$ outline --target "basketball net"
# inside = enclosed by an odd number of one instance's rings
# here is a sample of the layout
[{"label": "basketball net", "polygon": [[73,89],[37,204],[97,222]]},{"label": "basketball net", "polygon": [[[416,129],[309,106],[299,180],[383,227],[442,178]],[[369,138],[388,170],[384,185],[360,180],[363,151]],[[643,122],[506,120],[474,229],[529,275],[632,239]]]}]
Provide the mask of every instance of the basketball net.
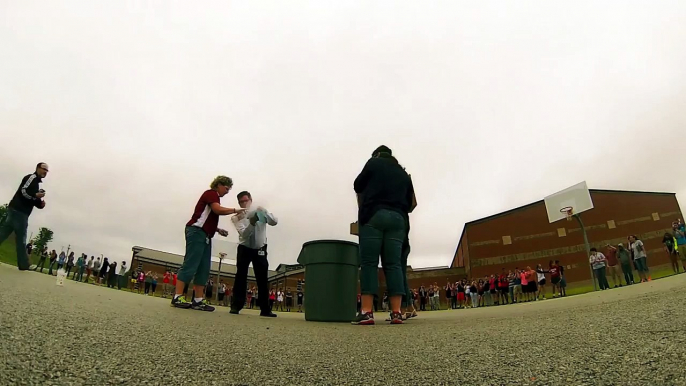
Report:
[{"label": "basketball net", "polygon": [[560,212],[565,214],[566,216],[567,221],[572,221],[573,213],[573,208],[571,207],[567,207],[560,209]]}]

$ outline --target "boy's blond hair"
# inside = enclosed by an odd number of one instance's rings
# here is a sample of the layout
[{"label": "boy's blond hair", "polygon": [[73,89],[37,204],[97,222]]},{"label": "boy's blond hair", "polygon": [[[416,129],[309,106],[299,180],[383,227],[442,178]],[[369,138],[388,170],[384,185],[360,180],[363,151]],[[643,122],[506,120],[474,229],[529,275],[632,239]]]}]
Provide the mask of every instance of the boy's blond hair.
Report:
[{"label": "boy's blond hair", "polygon": [[215,178],[210,185],[211,190],[212,189],[216,189],[218,186],[220,184],[230,188],[233,186],[233,182],[231,178],[229,177],[220,175]]}]

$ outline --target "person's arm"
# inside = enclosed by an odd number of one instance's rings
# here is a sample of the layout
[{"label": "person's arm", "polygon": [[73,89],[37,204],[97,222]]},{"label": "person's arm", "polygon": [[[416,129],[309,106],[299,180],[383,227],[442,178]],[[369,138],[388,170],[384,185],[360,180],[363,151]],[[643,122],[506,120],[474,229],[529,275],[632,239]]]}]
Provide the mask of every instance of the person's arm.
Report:
[{"label": "person's arm", "polygon": [[373,163],[375,159],[371,159],[367,161],[367,162],[360,173],[356,178],[354,182],[354,190],[358,195],[364,191],[371,177],[372,173]]},{"label": "person's arm", "polygon": [[213,212],[218,215],[227,215],[241,213],[239,212],[245,211],[245,209],[231,208],[222,207],[218,202],[214,202],[210,204],[210,207]]},{"label": "person's arm", "polygon": [[39,191],[39,182],[35,174],[31,174],[26,177],[22,184],[21,189],[21,193],[24,198],[34,201],[39,201],[44,195],[44,193]]},{"label": "person's arm", "polygon": [[242,238],[248,238],[253,234],[254,230],[254,226],[247,218],[241,219],[237,216],[231,217],[231,219],[237,231]]},{"label": "person's arm", "polygon": [[278,224],[278,220],[275,215],[264,208],[262,207],[261,207],[257,209],[260,210],[263,212],[267,219],[267,224],[271,225],[269,226],[274,226]]},{"label": "person's arm", "polygon": [[609,244],[605,245],[612,250],[615,250],[616,252],[617,248]]},{"label": "person's arm", "polygon": [[408,197],[407,198],[410,203],[410,207],[408,211],[408,213],[412,213],[415,208],[416,208],[417,204],[415,193],[412,181],[410,175],[407,176],[410,178],[410,186],[407,193]]}]

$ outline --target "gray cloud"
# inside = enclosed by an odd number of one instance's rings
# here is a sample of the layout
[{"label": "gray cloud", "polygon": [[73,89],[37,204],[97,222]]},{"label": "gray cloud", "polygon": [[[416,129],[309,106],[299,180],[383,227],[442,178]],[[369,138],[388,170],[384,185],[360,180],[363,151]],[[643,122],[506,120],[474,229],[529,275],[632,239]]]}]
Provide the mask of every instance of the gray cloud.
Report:
[{"label": "gray cloud", "polygon": [[[128,260],[132,244],[183,253],[183,228],[198,197],[217,173],[235,178],[235,192],[246,189],[280,218],[280,225],[270,230],[271,263],[294,262],[302,242],[320,238],[350,239],[347,225],[357,217],[352,182],[373,148],[382,143],[390,146],[413,177],[420,205],[412,218],[413,266],[448,265],[465,222],[530,202],[585,179],[594,188],[657,190],[686,194],[686,186],[679,177],[684,155],[680,143],[685,126],[686,69],[686,5],[682,2],[625,3],[613,2],[498,4],[323,2],[292,4],[273,2],[140,5],[75,1],[54,3],[7,2],[0,28],[0,125],[4,139],[0,156],[0,197],[10,198],[19,180],[38,160],[51,163],[52,172],[45,182],[48,207],[31,218],[31,229],[46,225],[56,230],[55,247],[71,243],[86,251]],[[223,204],[235,205],[235,194],[228,195]]]}]

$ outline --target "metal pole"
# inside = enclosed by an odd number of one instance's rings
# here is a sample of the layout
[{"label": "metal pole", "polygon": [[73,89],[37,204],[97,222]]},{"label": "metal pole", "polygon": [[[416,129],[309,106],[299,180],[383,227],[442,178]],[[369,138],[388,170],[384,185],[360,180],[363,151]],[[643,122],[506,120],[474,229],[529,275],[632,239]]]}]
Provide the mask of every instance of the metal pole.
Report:
[{"label": "metal pole", "polygon": [[590,246],[585,228],[579,213],[572,215],[575,217],[579,224],[583,235],[586,253],[586,260],[589,261],[589,268],[594,289],[596,291],[598,290],[597,283],[595,279],[594,272],[589,260],[590,254]]},{"label": "metal pole", "polygon": [[218,268],[217,279],[215,285],[216,288],[215,299],[218,305],[219,299],[218,299],[220,280],[221,268],[223,260],[227,254],[221,253],[219,255],[219,264]]}]

